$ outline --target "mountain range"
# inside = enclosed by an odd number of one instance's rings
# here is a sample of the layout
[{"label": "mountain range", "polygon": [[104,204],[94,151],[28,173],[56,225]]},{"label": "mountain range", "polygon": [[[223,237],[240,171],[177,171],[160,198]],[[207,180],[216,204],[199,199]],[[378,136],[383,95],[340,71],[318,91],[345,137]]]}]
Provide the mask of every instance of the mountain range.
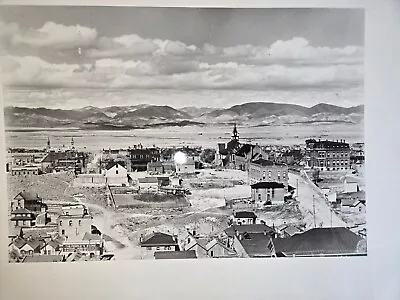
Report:
[{"label": "mountain range", "polygon": [[42,128],[57,127],[71,127],[85,129],[128,129],[164,126],[180,126],[236,123],[241,124],[248,124],[254,126],[262,126],[286,124],[331,122],[352,123],[358,123],[363,121],[364,111],[364,106],[362,105],[347,108],[323,103],[310,107],[298,105],[267,102],[252,102],[221,109],[188,107],[177,109],[170,106],[143,105],[127,106],[113,106],[102,108],[91,106],[72,110],[43,108],[9,107],[4,108],[6,127],[38,127]]}]

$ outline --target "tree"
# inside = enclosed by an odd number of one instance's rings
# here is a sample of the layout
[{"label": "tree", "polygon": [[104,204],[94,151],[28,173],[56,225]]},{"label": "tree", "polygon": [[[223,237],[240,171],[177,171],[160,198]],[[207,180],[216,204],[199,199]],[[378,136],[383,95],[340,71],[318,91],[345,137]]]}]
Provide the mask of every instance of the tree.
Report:
[{"label": "tree", "polygon": [[215,149],[204,149],[200,156],[201,160],[205,162],[206,163],[212,163],[214,161],[215,157]]}]

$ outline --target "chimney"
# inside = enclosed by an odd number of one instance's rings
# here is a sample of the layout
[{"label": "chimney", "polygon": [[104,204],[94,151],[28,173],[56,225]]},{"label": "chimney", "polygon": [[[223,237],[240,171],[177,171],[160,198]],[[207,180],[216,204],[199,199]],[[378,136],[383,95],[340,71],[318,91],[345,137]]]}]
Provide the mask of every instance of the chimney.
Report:
[{"label": "chimney", "polygon": [[193,230],[193,236],[196,236],[196,230]]}]

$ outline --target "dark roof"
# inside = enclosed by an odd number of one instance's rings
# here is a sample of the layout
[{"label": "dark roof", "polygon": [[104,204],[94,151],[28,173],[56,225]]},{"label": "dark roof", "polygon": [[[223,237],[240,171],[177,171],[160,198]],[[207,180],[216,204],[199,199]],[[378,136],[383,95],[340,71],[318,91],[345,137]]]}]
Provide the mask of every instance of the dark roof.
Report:
[{"label": "dark roof", "polygon": [[173,246],[177,245],[177,241],[175,241],[172,235],[161,233],[156,232],[156,233],[151,234],[151,236],[145,239],[141,244],[142,247],[165,246]]},{"label": "dark roof", "polygon": [[240,147],[236,154],[236,155],[244,157],[247,154],[256,146],[249,144],[245,144]]},{"label": "dark roof", "polygon": [[26,241],[22,238],[18,236],[13,242],[14,245],[19,249],[23,247],[26,243]]},{"label": "dark roof", "polygon": [[54,240],[50,240],[47,244],[52,247],[52,248],[57,249],[60,245],[58,242]]},{"label": "dark roof", "polygon": [[119,161],[111,161],[106,165],[106,169],[108,170],[115,166],[115,165],[119,165],[125,168],[125,162]]},{"label": "dark roof", "polygon": [[236,212],[234,215],[235,218],[257,218],[257,217],[253,212],[243,211],[239,211],[241,212]]},{"label": "dark roof", "polygon": [[306,140],[306,142],[307,146],[314,149],[319,148],[350,148],[348,143],[343,142],[329,141],[328,140],[322,141],[321,140],[317,141],[314,139],[308,139],[310,140]]},{"label": "dark roof", "polygon": [[193,259],[197,258],[195,250],[190,250],[188,251],[156,251],[154,254],[155,259]]},{"label": "dark roof", "polygon": [[20,195],[24,200],[31,201],[41,201],[41,198],[36,194],[31,193],[26,191],[23,191],[21,192],[15,196],[15,198]]},{"label": "dark roof", "polygon": [[102,237],[98,234],[94,234],[86,232],[84,235],[85,236],[81,239],[84,240],[100,240],[101,238]]},{"label": "dark roof", "polygon": [[296,255],[301,256],[336,254],[351,254],[356,253],[357,245],[362,238],[348,229],[343,227],[336,227],[332,228],[317,228],[311,229],[303,233],[297,234],[292,237],[273,239],[274,248],[277,253],[282,253],[286,255]]},{"label": "dark roof", "polygon": [[27,241],[27,244],[33,248],[34,249],[40,248],[38,249],[40,249],[45,246],[45,242],[43,240],[39,240],[35,239],[36,240]]},{"label": "dark roof", "polygon": [[156,177],[143,177],[145,178],[140,178],[138,179],[139,183],[158,183],[158,178]]},{"label": "dark roof", "polygon": [[233,225],[225,230],[225,232],[228,236],[232,237],[236,234],[235,233],[236,230],[239,234],[247,232],[248,233],[264,233],[264,231],[268,233],[270,233],[274,231],[274,229],[264,224],[250,224],[246,225]]},{"label": "dark roof", "polygon": [[227,149],[225,148],[225,144],[221,143],[219,143],[218,146],[219,154],[223,155],[227,155],[228,153]]},{"label": "dark roof", "polygon": [[287,165],[282,163],[271,161],[272,160],[268,160],[260,158],[260,159],[253,161],[250,163],[257,164],[263,166],[274,166],[272,165],[279,166],[285,166]]},{"label": "dark roof", "polygon": [[235,139],[232,140],[227,143],[227,147],[226,149],[228,153],[233,151],[235,149],[240,146],[239,142]]},{"label": "dark roof", "polygon": [[246,252],[250,257],[267,257],[271,255],[271,252],[268,246],[269,243],[271,238],[269,234],[265,235],[264,233],[243,233],[242,238],[243,239],[238,239],[242,246]]},{"label": "dark roof", "polygon": [[37,262],[62,262],[63,258],[63,256],[61,255],[36,255],[34,256],[26,256],[23,261],[24,263]]},{"label": "dark roof", "polygon": [[253,189],[262,188],[284,188],[284,184],[283,183],[271,182],[261,182],[251,185],[252,190]]}]

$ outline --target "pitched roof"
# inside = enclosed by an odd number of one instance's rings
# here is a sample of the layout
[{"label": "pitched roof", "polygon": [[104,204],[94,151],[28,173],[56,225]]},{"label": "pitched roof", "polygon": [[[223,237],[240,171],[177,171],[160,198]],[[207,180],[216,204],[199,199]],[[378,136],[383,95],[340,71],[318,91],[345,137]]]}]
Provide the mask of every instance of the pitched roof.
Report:
[{"label": "pitched roof", "polygon": [[197,258],[195,250],[190,250],[188,251],[156,251],[154,254],[155,259],[193,259]]},{"label": "pitched roof", "polygon": [[347,199],[349,198],[346,198],[341,200],[341,205],[344,206],[355,207],[360,204],[364,205],[365,207],[365,201],[360,200],[353,198]]},{"label": "pitched roof", "polygon": [[119,165],[124,168],[125,168],[125,162],[119,161],[110,161],[106,166],[106,170],[108,170],[115,166],[115,165]]},{"label": "pitched roof", "polygon": [[274,232],[273,228],[270,227],[264,224],[250,224],[246,225],[233,225],[225,230],[225,232],[228,236],[232,237],[236,234],[235,233],[236,230],[239,234],[247,232],[248,233],[264,233],[264,231],[268,233]]},{"label": "pitched roof", "polygon": [[18,236],[12,243],[19,249],[23,247],[26,243],[26,242],[27,241],[22,238]]},{"label": "pitched roof", "polygon": [[256,146],[249,144],[243,144],[236,153],[236,155],[244,157],[247,154],[251,152],[251,150]]},{"label": "pitched roof", "polygon": [[362,238],[348,229],[343,227],[336,227],[332,228],[315,228],[288,238],[280,238],[272,240],[277,253],[282,253],[286,255],[303,255],[307,256],[311,255],[342,254],[347,254],[356,253],[357,245]]},{"label": "pitched roof", "polygon": [[178,244],[174,239],[172,235],[170,235],[158,232],[152,233],[149,237],[142,242],[141,241],[141,246],[144,247],[163,246],[174,246]]},{"label": "pitched roof", "polygon": [[33,248],[34,249],[40,248],[38,249],[40,249],[45,246],[45,242],[43,240],[33,239],[35,240],[27,241],[27,244]]},{"label": "pitched roof", "polygon": [[236,212],[234,215],[235,218],[257,218],[257,214],[256,216],[253,212],[243,211],[239,211],[241,212]]},{"label": "pitched roof", "polygon": [[206,249],[207,251],[211,250],[214,246],[218,245],[223,248],[231,254],[235,254],[234,250],[227,247],[223,242],[216,238],[214,238],[206,245]]},{"label": "pitched roof", "polygon": [[35,220],[35,218],[32,213],[31,215],[27,216],[17,216],[17,215],[11,218],[10,217],[10,221],[30,221]]},{"label": "pitched roof", "polygon": [[253,189],[262,188],[283,188],[285,187],[283,183],[271,182],[258,182],[258,183],[251,185],[252,190]]},{"label": "pitched roof", "polygon": [[9,227],[8,231],[8,235],[9,237],[20,236],[21,232],[21,227],[19,226],[9,226],[8,229]]},{"label": "pitched roof", "polygon": [[47,244],[53,248],[56,249],[60,246],[60,243],[55,240],[50,240]]},{"label": "pitched roof", "polygon": [[61,255],[36,255],[34,256],[26,256],[23,261],[24,263],[39,262],[62,262],[63,258],[63,256]]},{"label": "pitched roof", "polygon": [[34,200],[41,201],[42,199],[36,194],[31,193],[26,191],[23,191],[21,192],[14,197],[14,199],[18,196],[20,195],[24,200],[30,201]]},{"label": "pitched roof", "polygon": [[243,233],[242,239],[238,239],[247,254],[251,257],[267,257],[271,255],[271,252],[268,246],[269,243],[271,238],[269,234],[265,235],[264,233]]},{"label": "pitched roof", "polygon": [[263,166],[286,166],[286,164],[272,161],[271,160],[267,160],[262,158],[256,160],[251,162],[251,163]]},{"label": "pitched roof", "polygon": [[227,145],[226,149],[228,153],[240,146],[240,143],[235,139],[232,140],[227,143]]}]

